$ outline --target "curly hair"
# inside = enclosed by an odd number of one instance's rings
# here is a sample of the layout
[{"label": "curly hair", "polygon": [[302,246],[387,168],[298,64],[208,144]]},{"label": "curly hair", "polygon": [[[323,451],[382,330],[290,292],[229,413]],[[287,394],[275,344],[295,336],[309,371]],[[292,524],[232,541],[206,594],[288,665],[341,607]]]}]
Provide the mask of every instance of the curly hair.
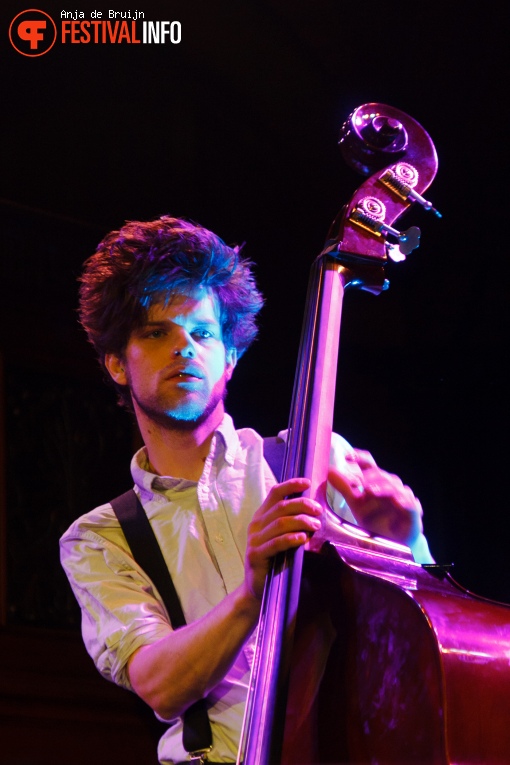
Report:
[{"label": "curly hair", "polygon": [[[156,303],[169,301],[175,293],[188,291],[199,286],[211,289],[218,299],[223,339],[226,348],[235,348],[239,358],[256,338],[257,330],[255,319],[264,301],[256,285],[252,270],[252,263],[240,256],[240,247],[229,247],[215,234],[197,224],[168,216],[163,216],[151,222],[129,221],[118,231],[110,232],[100,243],[95,253],[85,263],[80,286],[79,315],[82,324],[103,368],[106,354],[113,354],[122,357],[132,332],[145,324],[149,308]],[[131,400],[128,387],[115,384],[120,402],[130,408]]]}]

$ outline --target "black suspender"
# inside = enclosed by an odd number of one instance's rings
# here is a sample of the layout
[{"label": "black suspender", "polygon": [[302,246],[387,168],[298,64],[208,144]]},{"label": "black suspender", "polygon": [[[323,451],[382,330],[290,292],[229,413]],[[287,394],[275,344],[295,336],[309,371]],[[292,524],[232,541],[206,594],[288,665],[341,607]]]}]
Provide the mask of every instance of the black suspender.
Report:
[{"label": "black suspender", "polygon": [[[131,489],[122,495],[112,500],[111,504],[118,519],[134,558],[156,587],[165,605],[174,629],[184,626],[186,622],[176,590],[162,553],[148,518],[135,492]],[[183,719],[183,745],[186,751],[191,753],[208,751],[212,745],[212,733],[207,711],[206,699],[199,699],[184,712]],[[264,439],[264,456],[279,481],[283,462],[284,444],[282,439],[275,437]]]},{"label": "black suspender", "polygon": [[[178,596],[158,543],[146,514],[133,489],[111,501],[112,506],[121,526],[134,558],[153,582],[162,598],[171,620],[174,629],[184,626],[186,622]],[[212,745],[212,734],[205,699],[199,699],[184,712],[183,719],[183,745],[186,751],[191,752],[207,751]]]},{"label": "black suspender", "polygon": [[285,441],[277,436],[275,437],[266,437],[263,441],[263,446],[264,456],[271,469],[278,481],[280,481],[282,473],[285,447]]}]

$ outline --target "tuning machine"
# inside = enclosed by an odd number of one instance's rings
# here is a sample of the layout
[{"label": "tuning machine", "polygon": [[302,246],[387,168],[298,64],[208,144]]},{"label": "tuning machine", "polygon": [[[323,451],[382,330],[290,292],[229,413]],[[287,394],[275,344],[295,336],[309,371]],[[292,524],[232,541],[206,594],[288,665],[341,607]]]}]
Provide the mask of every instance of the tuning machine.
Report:
[{"label": "tuning machine", "polygon": [[385,241],[388,256],[395,262],[405,260],[406,256],[419,246],[421,233],[419,228],[415,226],[401,232],[384,222],[386,214],[386,208],[383,202],[375,197],[365,197],[358,202],[356,206],[349,214],[349,220],[355,224],[378,237],[389,235],[397,239],[398,245]]},{"label": "tuning machine", "polygon": [[417,192],[414,188],[418,181],[418,172],[413,166],[405,162],[400,162],[393,168],[387,168],[383,174],[379,177],[379,182],[389,189],[403,201],[410,200],[415,201],[422,205],[426,211],[431,211],[436,217],[441,218],[441,214],[433,205]]}]

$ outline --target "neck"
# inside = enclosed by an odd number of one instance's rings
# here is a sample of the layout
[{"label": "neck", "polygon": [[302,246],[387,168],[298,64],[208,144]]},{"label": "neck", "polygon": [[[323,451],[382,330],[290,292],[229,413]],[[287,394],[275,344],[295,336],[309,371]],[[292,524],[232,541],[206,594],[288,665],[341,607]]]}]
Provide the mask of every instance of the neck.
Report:
[{"label": "neck", "polygon": [[148,454],[151,467],[156,474],[197,481],[202,474],[205,461],[209,453],[211,443],[214,432],[221,422],[224,414],[223,403],[205,421],[189,429],[161,425],[151,420],[141,411],[136,411],[138,423]]}]

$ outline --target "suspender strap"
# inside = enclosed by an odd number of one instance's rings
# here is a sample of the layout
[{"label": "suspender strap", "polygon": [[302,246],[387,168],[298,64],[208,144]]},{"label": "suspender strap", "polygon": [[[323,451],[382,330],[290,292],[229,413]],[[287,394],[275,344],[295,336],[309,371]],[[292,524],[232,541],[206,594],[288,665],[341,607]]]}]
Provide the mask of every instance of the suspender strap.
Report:
[{"label": "suspender strap", "polygon": [[174,629],[185,625],[186,623],[180,602],[161,550],[146,514],[135,492],[131,489],[111,502],[113,508],[121,526],[134,558],[156,586],[163,600],[169,614]]},{"label": "suspender strap", "polygon": [[[162,553],[148,518],[135,492],[131,489],[122,495],[112,500],[111,504],[123,531],[134,558],[156,587],[163,600],[174,629],[184,626],[186,622],[176,590]],[[191,753],[208,751],[212,745],[212,735],[205,699],[199,699],[184,712],[183,719],[183,745],[186,751]],[[283,465],[284,441],[278,437],[264,438],[264,455],[278,481],[280,479]]]},{"label": "suspender strap", "polygon": [[285,441],[277,436],[264,438],[264,442],[263,446],[264,452],[264,456],[275,476],[278,481],[281,481],[285,448]]},{"label": "suspender strap", "polygon": [[[162,598],[171,620],[174,629],[186,625],[185,619],[179,599],[162,553],[147,516],[134,490],[129,491],[113,500],[111,504],[119,521],[134,558],[153,582]],[[187,752],[199,752],[208,750],[212,745],[212,734],[207,712],[207,705],[205,699],[199,699],[184,712],[183,719],[183,746]]]}]

